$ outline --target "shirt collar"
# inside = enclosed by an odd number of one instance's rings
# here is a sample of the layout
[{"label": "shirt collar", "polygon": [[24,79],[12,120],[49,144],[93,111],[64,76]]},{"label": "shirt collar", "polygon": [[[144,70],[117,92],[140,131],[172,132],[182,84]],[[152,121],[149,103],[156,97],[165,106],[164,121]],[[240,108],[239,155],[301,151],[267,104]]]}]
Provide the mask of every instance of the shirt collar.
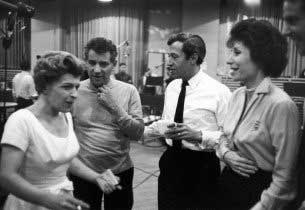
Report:
[{"label": "shirt collar", "polygon": [[201,81],[202,76],[204,76],[204,74],[201,68],[193,77],[188,80],[188,83],[191,88],[195,88]]},{"label": "shirt collar", "polygon": [[266,77],[260,84],[257,88],[255,92],[258,94],[263,93],[261,94],[265,94],[270,92],[270,88],[272,84],[271,79],[268,77]]},{"label": "shirt collar", "polygon": [[[262,82],[256,87],[258,88],[256,88],[254,93],[257,94],[266,94],[270,92],[270,88],[272,84],[271,79],[269,77],[265,77],[267,78],[264,78]],[[245,86],[244,89],[246,90]]]}]

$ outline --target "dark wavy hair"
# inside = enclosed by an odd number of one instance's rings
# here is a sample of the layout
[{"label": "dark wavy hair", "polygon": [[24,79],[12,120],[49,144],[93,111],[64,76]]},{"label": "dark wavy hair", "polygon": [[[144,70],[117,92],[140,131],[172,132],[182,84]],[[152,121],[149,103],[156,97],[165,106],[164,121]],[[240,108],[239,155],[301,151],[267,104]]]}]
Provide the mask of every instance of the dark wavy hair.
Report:
[{"label": "dark wavy hair", "polygon": [[271,25],[271,23],[265,20],[247,19],[248,20],[243,20],[234,25],[230,32],[230,36],[227,42],[227,47],[232,48],[235,42],[240,42],[244,44],[249,50],[251,59],[260,67],[266,76],[275,77],[279,77],[282,73],[286,67],[288,58],[287,57],[288,46],[286,38],[280,33],[278,29]]},{"label": "dark wavy hair", "polygon": [[41,56],[41,57],[37,62],[34,68],[34,81],[36,90],[40,95],[45,89],[46,91],[47,86],[57,81],[65,74],[71,74],[76,77],[80,77],[85,69],[85,63],[71,54],[67,52],[61,51],[51,51]]},{"label": "dark wavy hair", "polygon": [[93,39],[89,40],[85,47],[85,60],[88,60],[88,54],[90,50],[92,50],[99,54],[101,54],[109,52],[111,56],[110,59],[110,60],[114,65],[116,62],[116,58],[118,54],[116,45],[110,40],[102,37],[97,37],[95,38],[91,38]]},{"label": "dark wavy hair", "polygon": [[206,51],[206,46],[204,40],[198,35],[189,34],[183,33],[179,33],[177,34],[173,34],[168,40],[167,45],[171,45],[175,42],[182,42],[183,44],[182,50],[186,56],[186,59],[188,59],[193,55],[196,53],[198,56],[196,63],[198,65],[202,64],[204,57],[205,59]]}]

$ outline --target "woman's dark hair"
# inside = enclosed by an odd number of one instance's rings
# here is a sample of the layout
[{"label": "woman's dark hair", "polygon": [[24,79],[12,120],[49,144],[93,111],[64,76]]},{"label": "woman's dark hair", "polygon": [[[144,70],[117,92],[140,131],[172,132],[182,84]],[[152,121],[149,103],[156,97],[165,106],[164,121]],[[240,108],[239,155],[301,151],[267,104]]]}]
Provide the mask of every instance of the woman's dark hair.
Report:
[{"label": "woman's dark hair", "polygon": [[230,36],[227,42],[227,47],[232,48],[235,42],[240,42],[248,48],[250,52],[250,56],[254,63],[256,63],[262,70],[266,76],[275,77],[279,77],[284,70],[287,64],[287,55],[288,47],[286,38],[280,33],[278,29],[271,25],[271,23],[265,20],[247,19],[248,20],[243,20],[234,25],[230,32]]},{"label": "woman's dark hair", "polygon": [[198,56],[198,58],[196,64],[199,65],[202,63],[204,58],[205,58],[206,52],[206,46],[204,40],[198,35],[189,34],[183,33],[179,33],[177,34],[173,34],[168,40],[167,45],[171,45],[175,42],[182,42],[183,44],[182,50],[185,55],[186,55],[186,59],[188,59],[193,55],[196,53]]},{"label": "woman's dark hair", "polygon": [[67,52],[61,51],[51,51],[41,56],[41,57],[37,62],[34,68],[34,80],[36,91],[40,94],[45,90],[47,86],[57,81],[65,74],[70,74],[76,77],[80,77],[83,73],[83,69],[85,69],[85,63],[80,60],[73,55]]},{"label": "woman's dark hair", "polygon": [[92,50],[96,52],[97,54],[101,54],[109,52],[110,54],[110,60],[114,65],[116,62],[117,52],[117,48],[115,44],[110,40],[102,37],[98,37],[90,40],[88,42],[85,47],[85,60],[88,60],[88,54],[90,50]]}]

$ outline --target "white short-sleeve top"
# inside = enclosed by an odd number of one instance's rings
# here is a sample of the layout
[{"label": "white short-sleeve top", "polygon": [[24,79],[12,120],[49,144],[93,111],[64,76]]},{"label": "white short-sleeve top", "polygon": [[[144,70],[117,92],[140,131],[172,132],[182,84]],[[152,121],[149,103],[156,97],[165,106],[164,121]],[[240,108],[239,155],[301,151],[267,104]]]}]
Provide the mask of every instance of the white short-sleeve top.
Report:
[{"label": "white short-sleeve top", "polygon": [[[23,162],[20,168],[20,175],[26,180],[37,187],[45,189],[49,189],[54,192],[57,192],[62,189],[73,191],[73,185],[67,178],[66,174],[71,160],[75,157],[79,150],[79,145],[73,129],[73,125],[72,118],[70,113],[63,113],[67,120],[69,131],[67,137],[58,137],[49,132],[40,122],[30,110],[26,109],[21,109],[11,115],[6,123],[1,143],[3,145],[10,145],[18,148],[25,153]],[[13,209],[11,205],[9,209]],[[9,202],[10,197],[7,202]]]}]

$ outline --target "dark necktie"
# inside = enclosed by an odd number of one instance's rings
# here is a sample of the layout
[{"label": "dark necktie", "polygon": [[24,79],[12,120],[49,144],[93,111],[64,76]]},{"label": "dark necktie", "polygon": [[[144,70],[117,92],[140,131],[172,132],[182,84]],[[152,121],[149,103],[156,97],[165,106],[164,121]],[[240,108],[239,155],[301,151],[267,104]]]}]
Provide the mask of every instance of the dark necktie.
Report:
[{"label": "dark necktie", "polygon": [[[183,80],[180,93],[179,96],[177,105],[174,120],[174,122],[179,123],[183,123],[183,118],[184,106],[186,90],[186,86],[188,86],[189,85],[187,81]],[[173,147],[177,149],[181,149],[182,143],[181,145],[181,141],[173,140]]]}]

